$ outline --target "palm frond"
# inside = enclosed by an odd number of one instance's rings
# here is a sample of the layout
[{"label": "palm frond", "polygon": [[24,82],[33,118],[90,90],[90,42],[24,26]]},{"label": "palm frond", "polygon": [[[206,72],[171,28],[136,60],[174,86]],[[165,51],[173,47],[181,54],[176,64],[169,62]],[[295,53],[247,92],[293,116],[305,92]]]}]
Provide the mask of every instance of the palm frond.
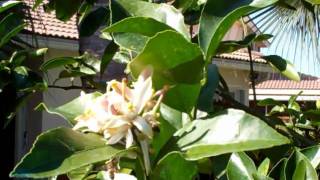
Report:
[{"label": "palm frond", "polygon": [[272,45],[261,51],[267,54],[277,54],[291,61],[300,72],[320,77],[320,29],[320,5],[315,5],[313,6],[303,0],[295,0],[297,1],[292,1],[290,5],[284,6],[279,4],[253,13],[249,16],[249,21],[254,23],[262,33],[272,34],[275,36],[270,43]]}]

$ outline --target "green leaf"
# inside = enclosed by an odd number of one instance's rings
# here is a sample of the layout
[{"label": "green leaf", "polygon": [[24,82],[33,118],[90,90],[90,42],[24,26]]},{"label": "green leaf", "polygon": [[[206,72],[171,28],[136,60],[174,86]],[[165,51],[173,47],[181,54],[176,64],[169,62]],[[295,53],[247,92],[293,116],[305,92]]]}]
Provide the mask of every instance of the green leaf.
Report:
[{"label": "green leaf", "polygon": [[182,128],[185,123],[187,123],[183,121],[188,121],[183,117],[188,115],[184,114],[186,113],[182,113],[182,112],[172,108],[162,103],[160,106],[160,113],[163,118],[173,127],[177,130]]},{"label": "green leaf", "polygon": [[220,1],[214,0],[208,0],[202,12],[200,20],[199,41],[201,49],[204,51],[206,61],[211,61],[211,57],[216,54],[216,51],[218,47],[220,42],[231,27],[234,23],[237,20],[241,17],[261,8],[271,5],[278,0],[241,0],[237,1],[229,0]]},{"label": "green leaf", "polygon": [[[202,77],[202,71],[203,63],[202,54],[198,46],[189,42],[185,39],[179,34],[173,31],[164,31],[151,38],[147,43],[145,47],[141,53],[135,58],[134,58],[130,64],[130,69],[135,78],[137,77],[143,69],[149,65],[152,65],[154,70],[153,80],[157,90],[166,85],[170,85],[178,83],[183,83],[192,84],[199,83]],[[185,76],[186,72],[193,75],[191,76]]]},{"label": "green leaf", "polygon": [[266,176],[268,173],[270,165],[270,160],[271,159],[267,158],[259,165],[258,169],[258,173],[264,176]]},{"label": "green leaf", "polygon": [[237,41],[224,41],[220,43],[218,49],[217,48],[217,53],[230,53],[235,51],[239,49],[248,47],[255,39],[258,36],[254,33],[246,36],[243,40]]},{"label": "green leaf", "polygon": [[304,91],[300,91],[298,94],[294,95],[291,96],[288,102],[288,107],[289,107],[294,103],[295,103],[297,99],[303,92]]},{"label": "green leaf", "polygon": [[201,87],[200,83],[198,84],[184,84],[180,83],[171,88],[168,92],[166,92],[163,102],[171,107],[186,113],[190,113],[190,112],[197,102]]},{"label": "green leaf", "polygon": [[112,61],[112,59],[118,50],[119,48],[120,47],[113,42],[115,41],[111,41],[107,46],[104,51],[103,55],[101,59],[100,70],[100,74],[102,75],[105,71],[105,70],[110,62]]},{"label": "green leaf", "polygon": [[320,100],[317,100],[316,103],[316,108],[320,110]]},{"label": "green leaf", "polygon": [[293,64],[277,55],[269,55],[271,56],[266,56],[260,57],[266,60],[271,66],[277,70],[283,75],[292,80],[296,81],[300,81],[300,77],[296,70],[294,68]]},{"label": "green leaf", "polygon": [[313,5],[319,5],[320,4],[320,0],[306,0],[304,1],[308,2]]},{"label": "green leaf", "polygon": [[269,174],[269,176],[275,179],[284,180],[286,180],[286,175],[285,171],[287,166],[288,159],[286,158],[281,159],[276,165],[275,163],[275,165],[271,170]]},{"label": "green leaf", "polygon": [[290,140],[278,133],[257,117],[251,115],[244,112],[244,111],[232,109],[229,109],[220,113],[214,117],[201,120],[195,120],[181,129],[175,134],[181,138],[177,142],[182,151],[184,151],[187,158],[194,160],[226,153],[262,149],[290,143]]},{"label": "green leaf", "polygon": [[159,127],[159,131],[161,132],[156,132],[153,138],[153,140],[151,144],[153,152],[151,155],[151,159],[155,160],[158,159],[159,154],[166,153],[168,150],[166,149],[165,149],[168,144],[171,146],[168,148],[170,151],[173,146],[169,144],[171,139],[172,139],[173,135],[176,131],[176,129],[167,121],[169,120],[164,119],[163,115],[161,114],[160,118],[158,120],[160,124]]},{"label": "green leaf", "polygon": [[146,42],[150,39],[146,36],[144,36],[140,34],[132,33],[113,33],[113,38],[115,43],[117,44],[122,48],[133,51],[138,52],[138,53],[142,51],[146,44]]},{"label": "green leaf", "polygon": [[307,148],[301,150],[301,153],[308,158],[313,167],[316,168],[319,166],[320,162],[320,145],[316,145],[316,146],[307,147]]},{"label": "green leaf", "polygon": [[175,7],[183,12],[187,11],[188,9],[193,7],[196,4],[198,4],[198,0],[175,0],[173,4],[174,7],[175,5]]},{"label": "green leaf", "polygon": [[47,84],[46,83],[38,74],[34,72],[29,70],[27,67],[23,66],[17,66],[13,71],[14,85],[17,90],[21,92],[23,91],[25,92],[27,91],[32,92],[35,90],[43,90],[47,88]]},{"label": "green leaf", "polygon": [[203,110],[201,111],[211,112],[213,109],[213,97],[215,93],[215,91],[219,84],[219,74],[217,66],[213,64],[211,64],[208,66],[207,73],[207,80],[206,84],[202,87],[198,101],[198,109]]},{"label": "green leaf", "polygon": [[10,39],[19,33],[24,28],[26,24],[24,22],[23,24],[22,18],[20,15],[12,13],[10,13],[10,14],[6,16],[1,20],[0,25],[0,47],[7,43]]},{"label": "green leaf", "polygon": [[[153,67],[154,71],[153,77],[153,82],[156,89],[161,89],[165,85],[173,85],[171,89],[167,93],[165,97],[164,102],[171,107],[188,113],[196,103],[200,89],[200,80],[202,79],[203,63],[204,63],[201,51],[197,45],[189,42],[178,33],[173,31],[165,31],[159,33],[148,41],[143,51],[130,62],[129,67],[134,77],[137,77],[143,69],[150,65]],[[187,71],[191,75],[189,76],[184,75]]]},{"label": "green leaf", "polygon": [[137,33],[145,36],[149,36],[149,37],[153,36],[157,33],[166,30],[174,30],[173,28],[152,18],[146,17],[128,17],[109,26],[102,30],[102,32],[106,32],[110,33],[115,32]]},{"label": "green leaf", "polygon": [[88,174],[92,169],[93,167],[93,165],[88,165],[81,167],[77,169],[71,171],[67,173],[68,178],[71,180],[83,180]]},{"label": "green leaf", "polygon": [[249,158],[251,157],[247,156],[244,152],[239,152],[237,153],[233,153],[230,158],[227,168],[227,176],[229,180],[240,180],[238,179],[245,180],[253,180],[253,174],[257,171],[254,162]]},{"label": "green leaf", "polygon": [[[292,179],[296,177],[299,178],[302,176],[301,173],[305,172],[305,178],[302,179],[318,179],[316,170],[314,168],[310,162],[307,157],[306,157],[300,152],[296,150],[295,151],[291,156],[288,161],[286,168],[286,178],[288,179]],[[305,163],[301,164],[302,160]],[[305,168],[305,170],[304,170],[300,168]]]},{"label": "green leaf", "polygon": [[264,99],[258,102],[257,105],[260,106],[276,106],[276,105],[280,106],[284,105],[282,103],[271,98],[267,98],[265,99]]},{"label": "green leaf", "polygon": [[254,40],[254,42],[259,42],[266,41],[273,37],[273,35],[269,34],[260,34],[256,36]]},{"label": "green leaf", "polygon": [[102,94],[98,92],[94,92],[96,93],[87,94],[81,97],[79,97],[61,106],[54,108],[49,108],[43,103],[39,104],[36,108],[38,110],[45,110],[49,113],[51,114],[55,114],[60,116],[67,120],[71,125],[74,125],[76,123],[74,119],[78,116],[84,113],[86,104],[85,103],[86,101],[95,99],[96,98],[102,95]]},{"label": "green leaf", "polygon": [[304,160],[301,160],[298,164],[295,170],[293,175],[292,180],[301,180],[305,179],[306,171],[306,164]]},{"label": "green leaf", "polygon": [[46,132],[40,135],[36,140],[32,148],[10,174],[10,177],[29,178],[43,178],[60,175],[90,164],[108,160],[128,150],[126,150],[106,145],[106,141],[102,137],[92,134],[84,134],[68,128],[61,127]]},{"label": "green leaf", "polygon": [[158,21],[166,24],[182,34],[182,35],[188,39],[190,39],[190,36],[187,28],[184,23],[184,18],[180,11],[179,11],[172,6],[162,3],[163,4],[158,4],[146,2],[138,0],[129,0],[131,1],[123,0],[116,0],[116,2],[120,4],[131,16],[136,16],[147,17],[152,18]]},{"label": "green leaf", "polygon": [[67,0],[69,1],[61,0],[53,0],[54,4],[55,12],[56,10],[56,15],[57,19],[61,20],[62,21],[68,21],[78,10],[81,4],[81,1],[79,0]]},{"label": "green leaf", "polygon": [[195,162],[188,161],[184,159],[182,154],[179,152],[171,152],[161,159],[156,166],[151,175],[151,179],[158,180],[178,180],[176,179],[190,180],[194,179],[197,173],[197,166]]},{"label": "green leaf", "polygon": [[92,11],[86,16],[84,17],[80,23],[79,28],[79,36],[81,37],[85,37],[93,35],[101,25],[106,24],[109,19],[109,11],[107,8],[103,7],[100,7]]},{"label": "green leaf", "polygon": [[1,13],[5,11],[10,8],[22,3],[22,1],[7,0],[3,1],[1,1],[0,4],[0,13]]},{"label": "green leaf", "polygon": [[63,67],[62,66],[73,64],[78,62],[75,58],[71,57],[59,57],[57,58],[51,59],[43,63],[40,68],[43,71],[47,71],[51,69]]},{"label": "green leaf", "polygon": [[212,166],[213,164],[212,171],[214,175],[215,173],[216,178],[220,180],[226,180],[227,178],[226,171],[231,155],[232,154],[224,154],[216,156],[209,158],[212,159]]},{"label": "green leaf", "polygon": [[316,122],[319,122],[320,120],[320,110],[311,110],[313,109],[303,112],[303,116],[309,120]]}]

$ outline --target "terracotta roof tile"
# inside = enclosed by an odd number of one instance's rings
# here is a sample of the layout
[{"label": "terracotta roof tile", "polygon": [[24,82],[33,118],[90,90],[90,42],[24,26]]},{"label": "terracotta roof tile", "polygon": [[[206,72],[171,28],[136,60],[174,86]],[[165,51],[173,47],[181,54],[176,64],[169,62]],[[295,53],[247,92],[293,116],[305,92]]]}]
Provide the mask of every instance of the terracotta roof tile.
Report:
[{"label": "terracotta roof tile", "polygon": [[[55,12],[46,13],[44,10],[43,6],[41,5],[34,11],[31,9],[35,2],[34,0],[23,0],[30,9],[30,13],[26,12],[31,16],[27,18],[27,21],[28,25],[26,28],[27,31],[32,31],[37,34],[47,36],[62,38],[73,39],[78,39],[79,37],[77,28],[76,23],[76,18],[74,15],[69,21],[65,22],[58,20],[55,16]],[[49,1],[45,0],[44,2],[48,2]],[[32,21],[28,20],[31,19]]]},{"label": "terracotta roof tile", "polygon": [[[216,57],[219,58],[227,59],[232,60],[245,61],[249,62],[250,60],[248,52],[244,49],[240,49],[240,50],[230,53],[225,53],[217,55]],[[266,63],[266,61],[260,57],[264,54],[256,51],[252,51],[252,57],[254,62],[259,63]]]},{"label": "terracotta roof tile", "polygon": [[284,77],[274,74],[273,74],[271,78],[267,80],[261,82],[256,85],[256,88],[259,89],[289,89],[308,90],[320,90],[320,78],[305,75],[301,75],[301,80],[300,82],[296,82],[291,80],[285,79]]}]

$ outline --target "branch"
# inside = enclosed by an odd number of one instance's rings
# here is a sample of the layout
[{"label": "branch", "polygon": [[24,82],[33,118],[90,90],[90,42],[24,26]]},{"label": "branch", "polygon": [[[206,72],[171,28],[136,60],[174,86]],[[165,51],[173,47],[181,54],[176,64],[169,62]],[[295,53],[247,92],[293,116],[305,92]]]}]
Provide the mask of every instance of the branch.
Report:
[{"label": "branch", "polygon": [[66,90],[79,89],[94,90],[98,89],[94,87],[89,87],[75,86],[74,85],[70,86],[60,86],[52,85],[48,85],[48,88],[53,88]]},{"label": "branch", "polygon": [[265,116],[260,113],[253,108],[250,108],[237,101],[232,97],[228,94],[222,91],[219,91],[216,93],[231,103],[231,107],[240,109],[261,119],[280,133],[292,139],[296,145],[300,146],[308,146],[318,144],[315,141],[308,139],[292,130],[292,129],[287,128],[285,124],[280,120],[276,120]]}]

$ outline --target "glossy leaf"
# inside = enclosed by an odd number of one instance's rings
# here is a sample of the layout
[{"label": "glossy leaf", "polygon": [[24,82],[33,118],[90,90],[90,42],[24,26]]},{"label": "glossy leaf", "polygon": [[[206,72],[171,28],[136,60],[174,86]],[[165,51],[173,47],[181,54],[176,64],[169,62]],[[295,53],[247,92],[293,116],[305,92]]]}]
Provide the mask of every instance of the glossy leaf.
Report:
[{"label": "glossy leaf", "polygon": [[23,23],[22,18],[20,15],[14,13],[10,13],[1,20],[0,25],[0,47],[1,47],[8,42],[11,38],[19,33],[25,27],[25,23]]},{"label": "glossy leaf", "polygon": [[285,60],[279,56],[275,55],[271,55],[269,56],[263,56],[262,58],[264,59],[273,67],[283,75],[292,80],[296,81],[300,81],[300,77],[296,70],[295,70],[293,66],[289,61]]},{"label": "glossy leaf", "polygon": [[92,169],[93,167],[93,165],[88,165],[81,167],[77,169],[71,171],[67,173],[68,178],[71,180],[83,180],[88,174]]},{"label": "glossy leaf", "polygon": [[64,65],[68,65],[73,64],[78,62],[75,58],[71,57],[60,57],[52,59],[51,59],[43,63],[40,68],[43,71],[47,71],[51,69],[58,68],[60,68],[64,66]]},{"label": "glossy leaf", "polygon": [[[299,178],[304,175],[302,174],[304,173],[305,175],[303,179],[318,179],[316,171],[306,156],[305,156],[300,152],[296,150],[294,150],[296,151],[292,154],[287,163],[286,170],[286,178],[288,179]],[[300,163],[303,162],[302,164]]]},{"label": "glossy leaf", "polygon": [[173,4],[174,7],[175,5],[175,7],[183,12],[187,11],[190,7],[191,8],[199,3],[198,0],[175,0]]},{"label": "glossy leaf", "polygon": [[[166,31],[159,33],[148,41],[145,47],[141,53],[135,58],[134,58],[130,64],[130,70],[136,78],[138,75],[146,66],[151,65],[153,66],[154,70],[153,80],[157,89],[161,88],[165,85],[169,85],[179,83],[183,83],[194,84],[200,82],[203,63],[202,54],[200,50],[197,45],[189,42],[185,39],[179,34],[173,31]],[[185,71],[193,75],[191,76],[185,76]]]},{"label": "glossy leaf", "polygon": [[68,21],[78,10],[81,4],[81,1],[79,0],[67,0],[69,1],[63,0],[53,0],[54,6],[56,13],[57,20],[58,19],[62,21]]},{"label": "glossy leaf", "polygon": [[186,113],[190,113],[190,112],[197,102],[201,87],[200,83],[198,84],[184,84],[180,83],[172,87],[166,94],[164,98],[163,102],[171,107]]},{"label": "glossy leaf", "polygon": [[316,103],[316,108],[320,110],[320,100],[317,100]]},{"label": "glossy leaf", "polygon": [[1,1],[0,4],[0,13],[1,13],[5,11],[10,8],[22,3],[21,1],[7,0],[3,0],[5,1]]},{"label": "glossy leaf", "polygon": [[320,0],[304,0],[307,2],[311,3],[313,5],[319,5],[320,4]]},{"label": "glossy leaf", "polygon": [[288,159],[286,158],[281,159],[278,163],[277,162],[271,170],[269,174],[269,177],[271,177],[275,179],[286,180],[286,175],[285,171],[287,166]]},{"label": "glossy leaf", "polygon": [[108,27],[102,30],[102,32],[106,32],[110,33],[114,32],[131,33],[135,33],[150,37],[155,35],[157,33],[166,30],[174,30],[174,29],[167,25],[152,18],[146,17],[129,17],[127,18],[122,20],[116,23],[115,23]]},{"label": "glossy leaf", "polygon": [[[167,93],[164,100],[166,104],[174,108],[188,113],[196,103],[200,89],[200,81],[202,77],[203,61],[202,54],[198,46],[189,42],[178,33],[173,31],[165,31],[159,33],[150,39],[141,53],[130,62],[129,67],[134,77],[137,77],[142,70],[150,64],[154,69],[153,82],[156,89],[161,89],[165,85],[173,85],[171,89]],[[186,71],[187,72],[192,75],[189,76],[185,76]]]},{"label": "glossy leaf", "polygon": [[186,158],[194,160],[206,157],[214,156],[231,152],[247,151],[272,147],[290,143],[290,140],[278,133],[257,117],[251,115],[244,112],[244,111],[232,109],[229,109],[220,113],[214,117],[203,120],[195,120],[178,131],[176,135],[180,137],[177,143],[181,150],[185,152]]},{"label": "glossy leaf", "polygon": [[316,146],[307,147],[307,148],[301,150],[301,153],[308,158],[313,167],[316,168],[319,166],[320,162],[320,145],[316,145]]},{"label": "glossy leaf", "polygon": [[119,45],[121,48],[137,52],[138,53],[140,53],[143,49],[145,47],[146,43],[149,39],[148,37],[140,34],[132,33],[113,33],[113,38],[115,43]]},{"label": "glossy leaf", "polygon": [[112,60],[112,59],[118,50],[119,48],[120,47],[113,42],[115,41],[111,41],[107,46],[104,51],[103,55],[101,59],[100,70],[100,74],[102,75],[107,67],[107,66]]},{"label": "glossy leaf", "polygon": [[199,43],[201,48],[204,52],[206,61],[210,61],[211,57],[216,54],[216,51],[218,47],[220,42],[228,31],[232,26],[236,20],[237,20],[241,17],[261,8],[271,5],[278,0],[267,0],[263,1],[259,0],[240,0],[236,2],[232,0],[217,1],[215,0],[207,0],[201,16],[200,22],[199,39]]},{"label": "glossy leaf", "polygon": [[194,179],[197,173],[197,167],[195,162],[193,162],[185,160],[182,154],[178,152],[171,152],[161,159],[156,166],[151,175],[151,179],[158,180],[178,180],[176,179],[190,180]]},{"label": "glossy leaf", "polygon": [[106,161],[126,150],[106,145],[106,141],[99,136],[91,134],[85,134],[71,130],[73,129],[61,127],[46,132],[39,136],[29,153],[22,159],[11,173],[10,177],[29,178],[42,178],[60,175],[90,164],[102,161]]},{"label": "glossy leaf", "polygon": [[257,103],[258,106],[276,106],[276,105],[280,106],[284,105],[282,103],[271,98],[267,98],[263,100],[262,100]]},{"label": "glossy leaf", "polygon": [[86,16],[83,18],[79,26],[79,36],[81,37],[85,37],[93,35],[98,29],[101,25],[106,24],[109,19],[109,11],[107,8],[103,7],[100,7],[92,11]]},{"label": "glossy leaf", "polygon": [[36,108],[38,110],[45,110],[49,113],[51,114],[55,114],[60,116],[67,120],[71,125],[74,125],[76,123],[74,119],[78,116],[84,113],[86,103],[85,105],[86,100],[94,99],[98,97],[103,94],[96,92],[95,93],[87,94],[81,97],[79,97],[61,106],[54,108],[49,108],[43,103],[39,104]]},{"label": "glossy leaf", "polygon": [[259,165],[258,169],[258,173],[264,176],[266,176],[268,173],[270,165],[270,160],[271,159],[267,158]]},{"label": "glossy leaf", "polygon": [[206,84],[202,87],[198,101],[198,109],[203,110],[201,111],[211,112],[213,109],[213,103],[214,95],[215,91],[219,84],[219,74],[217,66],[213,64],[211,64],[208,66],[207,73],[207,80]]},{"label": "glossy leaf", "polygon": [[306,162],[303,160],[302,160],[298,163],[293,175],[292,180],[301,180],[305,179],[306,173]]},{"label": "glossy leaf", "polygon": [[239,180],[237,179],[246,180],[253,180],[253,174],[257,172],[254,162],[250,159],[249,155],[248,157],[244,152],[239,152],[237,153],[233,153],[230,158],[227,168],[227,176],[229,180]]},{"label": "glossy leaf", "polygon": [[152,18],[158,21],[166,24],[182,34],[182,35],[188,39],[190,38],[190,36],[186,27],[184,23],[184,18],[182,14],[176,9],[172,6],[162,3],[164,4],[158,4],[146,2],[138,0],[133,0],[129,1],[125,0],[116,0],[116,2],[120,4],[131,16],[136,16],[147,17]]}]

